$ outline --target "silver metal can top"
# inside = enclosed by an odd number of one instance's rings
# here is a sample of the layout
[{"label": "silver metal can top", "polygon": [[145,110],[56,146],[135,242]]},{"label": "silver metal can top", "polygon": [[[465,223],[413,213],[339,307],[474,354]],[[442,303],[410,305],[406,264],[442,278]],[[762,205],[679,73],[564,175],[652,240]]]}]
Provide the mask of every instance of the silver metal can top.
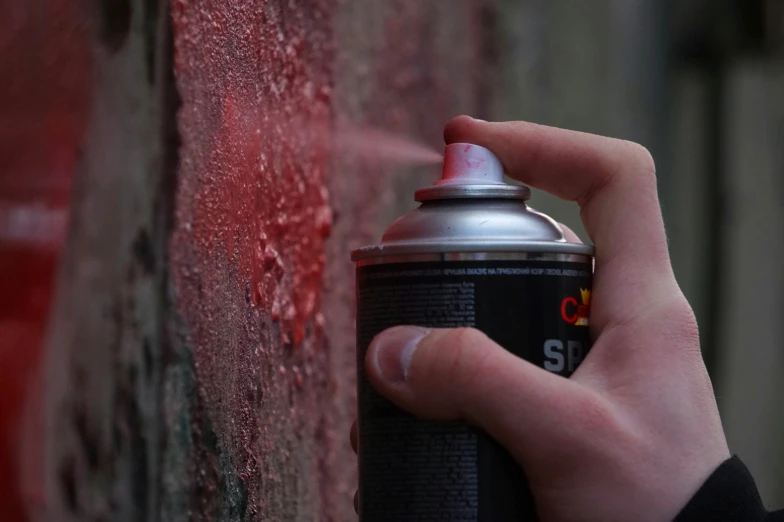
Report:
[{"label": "silver metal can top", "polygon": [[503,178],[503,167],[493,153],[486,148],[471,144],[457,143],[446,146],[442,178],[432,186],[415,191],[415,199],[422,203],[420,207],[402,216],[393,222],[383,235],[379,244],[368,246],[352,251],[351,258],[355,261],[371,258],[415,254],[450,253],[503,252],[560,253],[593,256],[593,246],[567,242],[560,226],[553,219],[528,207],[525,202],[531,196],[528,187],[506,184]]}]

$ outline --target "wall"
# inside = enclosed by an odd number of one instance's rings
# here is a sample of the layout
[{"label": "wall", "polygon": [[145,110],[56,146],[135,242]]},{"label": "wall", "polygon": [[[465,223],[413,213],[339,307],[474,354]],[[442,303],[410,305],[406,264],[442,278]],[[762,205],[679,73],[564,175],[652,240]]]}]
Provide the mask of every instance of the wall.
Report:
[{"label": "wall", "polygon": [[342,1],[228,3],[215,1],[161,3],[138,0],[100,3],[90,10],[86,36],[92,70],[90,108],[85,110],[86,136],[72,147],[81,150],[73,191],[70,223],[46,340],[44,441],[26,441],[31,453],[46,455],[38,504],[27,506],[35,520],[342,520],[351,518],[356,465],[347,438],[354,411],[353,271],[348,250],[374,240],[395,213],[413,205],[410,189],[427,183],[428,172],[390,166],[372,158],[341,155],[330,145],[334,122],[380,126],[440,147],[442,123],[459,112],[482,112],[482,3],[466,1],[443,4],[398,0],[380,2]]},{"label": "wall", "polygon": [[[398,176],[412,176],[370,160],[330,154],[329,126],[340,119],[414,134],[437,146],[443,121],[460,110],[472,110],[475,29],[470,1],[445,6],[402,1],[368,3],[270,2],[240,8],[223,2],[174,3],[175,69],[182,102],[178,120],[182,140],[176,222],[171,252],[177,306],[182,315],[185,342],[192,351],[195,401],[188,406],[192,427],[210,431],[202,440],[191,440],[191,451],[212,462],[205,477],[189,476],[200,483],[199,513],[222,512],[225,519],[344,520],[350,516],[355,479],[354,462],[346,438],[354,411],[353,272],[348,257],[349,249],[377,237],[398,197],[409,199]],[[182,410],[169,413],[174,421],[184,415]],[[174,494],[192,498],[192,490]]]}]

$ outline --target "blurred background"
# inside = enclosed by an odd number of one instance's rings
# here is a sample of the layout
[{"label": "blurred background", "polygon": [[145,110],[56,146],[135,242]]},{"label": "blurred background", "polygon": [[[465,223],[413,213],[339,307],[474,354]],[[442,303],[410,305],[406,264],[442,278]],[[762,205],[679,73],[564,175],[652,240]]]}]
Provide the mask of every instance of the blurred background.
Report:
[{"label": "blurred background", "polygon": [[[499,85],[504,93],[492,107],[493,119],[521,119],[634,140],[648,147],[657,162],[659,190],[675,273],[699,320],[704,357],[712,377],[731,450],[741,455],[757,479],[766,502],[784,506],[784,362],[783,327],[777,318],[784,304],[781,254],[784,250],[784,98],[784,1],[672,1],[621,0],[604,2],[504,2],[497,21],[499,34]],[[546,213],[557,215],[576,230],[582,229],[573,206],[538,193],[532,203]]]},{"label": "blurred background", "polygon": [[[439,148],[443,122],[460,113],[496,120],[520,119],[634,140],[648,146],[657,161],[660,194],[677,278],[698,316],[704,352],[732,450],[749,464],[769,508],[784,508],[784,19],[784,0],[378,0],[263,0],[235,3],[218,0],[7,0],[0,5],[0,380],[0,510],[3,520],[351,520],[356,476],[346,433],[354,414],[353,274],[347,250],[376,240],[391,219],[413,206],[412,191],[437,175],[433,169],[404,168],[365,158],[339,158],[291,131],[293,122],[353,121]],[[575,206],[535,192],[532,204],[584,235]]]}]

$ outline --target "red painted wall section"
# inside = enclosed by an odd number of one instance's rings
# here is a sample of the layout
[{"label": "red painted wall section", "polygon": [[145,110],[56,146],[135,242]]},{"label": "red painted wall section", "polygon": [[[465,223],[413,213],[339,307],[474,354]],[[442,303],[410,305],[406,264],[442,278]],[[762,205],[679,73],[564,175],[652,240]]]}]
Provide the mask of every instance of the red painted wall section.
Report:
[{"label": "red painted wall section", "polygon": [[189,480],[203,492],[196,510],[199,520],[224,509],[227,489],[253,520],[346,520],[352,517],[351,499],[355,485],[355,463],[346,438],[354,414],[353,267],[348,258],[349,249],[374,240],[394,214],[413,205],[410,189],[428,183],[422,170],[395,169],[377,160],[335,154],[328,131],[335,120],[346,120],[404,133],[440,149],[442,124],[452,115],[475,108],[479,49],[476,30],[481,2],[434,3],[409,0],[383,1],[263,1],[238,4],[220,1],[180,2],[172,4],[176,47],[175,71],[182,102],[179,118],[181,149],[176,229],[171,248],[177,305],[193,356],[199,405],[191,422],[214,431],[216,447],[205,447],[204,438],[192,442],[191,459],[205,461],[205,454],[217,454],[209,472],[191,466]]},{"label": "red painted wall section", "polygon": [[89,60],[86,16],[79,1],[56,0],[47,3],[10,1],[0,4],[0,163],[0,284],[3,294],[0,304],[0,510],[3,520],[24,521],[23,504],[42,504],[42,383],[39,376],[42,347],[60,249],[65,235],[71,183],[88,113]]},{"label": "red painted wall section", "polygon": [[[175,71],[182,101],[179,123],[182,142],[177,209],[177,226],[171,247],[176,296],[192,348],[197,389],[229,467],[222,466],[217,475],[237,474],[246,515],[261,517],[301,517],[330,512],[315,499],[307,506],[278,506],[290,488],[316,490],[327,485],[330,478],[322,473],[324,454],[305,446],[326,433],[330,395],[324,383],[326,362],[320,299],[324,262],[324,241],[330,232],[332,219],[325,182],[329,161],[325,141],[312,133],[329,122],[334,43],[331,24],[335,3],[330,1],[233,3],[216,0],[211,2],[174,2]],[[216,478],[212,490],[226,478]]]}]

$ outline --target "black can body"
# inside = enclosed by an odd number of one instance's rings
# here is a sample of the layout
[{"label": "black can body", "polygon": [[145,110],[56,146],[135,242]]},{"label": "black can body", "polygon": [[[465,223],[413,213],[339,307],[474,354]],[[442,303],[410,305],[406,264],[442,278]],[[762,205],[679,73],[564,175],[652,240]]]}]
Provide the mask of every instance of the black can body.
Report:
[{"label": "black can body", "polygon": [[591,343],[588,324],[592,276],[591,257],[553,252],[500,254],[398,256],[394,260],[374,259],[357,266],[357,333],[359,472],[359,506],[360,522],[526,522],[536,520],[535,508],[522,470],[506,450],[481,431],[464,424],[421,420],[401,410],[375,391],[365,376],[365,356],[370,342],[379,333],[392,326],[404,324],[435,328],[476,327],[510,352],[553,373],[568,377],[586,355]]}]

